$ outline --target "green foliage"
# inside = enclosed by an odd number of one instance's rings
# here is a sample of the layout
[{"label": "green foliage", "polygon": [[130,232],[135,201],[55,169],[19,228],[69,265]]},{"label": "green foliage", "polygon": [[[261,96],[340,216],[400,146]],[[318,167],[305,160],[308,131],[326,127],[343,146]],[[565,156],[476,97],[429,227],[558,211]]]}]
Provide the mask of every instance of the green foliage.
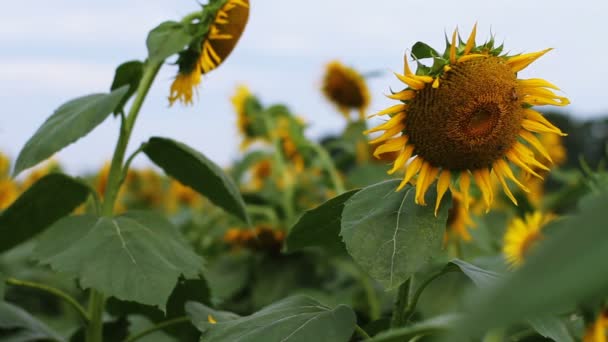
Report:
[{"label": "green foliage", "polygon": [[[346,203],[342,215],[342,223],[341,234],[348,251],[356,262],[367,272],[388,289],[396,288],[440,253],[447,217],[447,201],[443,204],[438,216],[434,216],[433,206],[419,206],[414,203],[414,188],[408,185],[401,192],[396,192],[399,180],[387,181],[364,188],[351,197]],[[434,203],[436,195],[430,190],[426,197],[427,203]]]},{"label": "green foliage", "polygon": [[536,331],[543,336],[559,342],[574,342],[574,340],[568,331],[568,329],[564,322],[560,319],[556,317],[550,316],[546,316],[542,317],[534,318],[528,320],[528,322],[532,327]]},{"label": "green foliage", "polygon": [[417,59],[422,59],[436,57],[440,56],[440,54],[434,49],[427,44],[419,41],[415,43],[412,47],[411,54],[412,58]]},{"label": "green foliage", "polygon": [[0,302],[0,340],[8,342],[48,340],[59,341],[65,341],[60,335],[52,330],[45,324],[29,314],[24,310],[16,306],[6,302]]},{"label": "green foliage", "polygon": [[21,151],[16,161],[14,172],[15,176],[24,170],[37,164],[51,156],[73,142],[86,135],[107,118],[116,109],[128,90],[125,85],[109,93],[88,95],[69,101],[58,108],[42,125],[27,142]]},{"label": "green foliage", "polygon": [[117,114],[124,111],[124,106],[128,100],[136,91],[144,72],[144,63],[140,61],[135,60],[123,63],[117,67],[111,87],[111,92],[123,86],[127,85],[129,86],[128,90],[116,108],[114,113]]},{"label": "green foliage", "polygon": [[[289,342],[302,341],[336,342],[348,341],[353,333],[356,320],[354,312],[348,306],[340,305],[332,309],[308,297],[300,296],[294,296],[279,301],[249,316],[241,317],[230,316],[225,314],[221,316],[214,316],[212,311],[198,310],[199,311],[189,310],[193,321],[202,331],[201,341],[281,341]],[[209,313],[216,320],[216,324],[207,323]]]},{"label": "green foliage", "polygon": [[[475,334],[492,327],[501,326],[517,321],[521,318],[553,313],[557,310],[573,306],[578,302],[606,294],[608,290],[608,279],[598,275],[597,271],[608,268],[608,232],[605,228],[605,223],[608,217],[604,209],[608,201],[608,192],[592,195],[583,201],[578,215],[559,221],[552,227],[546,228],[554,231],[537,249],[532,251],[522,268],[506,277],[498,284],[473,296],[474,309],[460,329],[460,333]],[[497,312],[496,307],[502,308]]]},{"label": "green foliage", "polygon": [[[36,182],[0,215],[0,234],[2,238],[0,242],[0,252],[3,252],[31,238],[45,229],[59,219],[73,211],[76,207],[85,201],[89,194],[89,188],[79,181],[62,174],[49,174]],[[57,199],[57,194],[61,194],[61,200]]]},{"label": "green foliage", "polygon": [[447,332],[451,328],[463,318],[460,315],[452,314],[439,316],[432,319],[405,327],[393,329],[379,334],[373,337],[370,341],[377,342],[397,342],[408,341],[411,339],[432,334],[443,333]]},{"label": "green foliage", "polygon": [[149,62],[154,64],[163,62],[167,58],[182,51],[190,42],[192,38],[185,24],[173,21],[165,21],[150,31],[150,32],[146,40],[146,44],[148,51],[148,58]]},{"label": "green foliage", "polygon": [[[103,341],[122,341],[128,336],[129,330],[129,323],[128,319],[124,316],[120,316],[114,320],[104,321],[103,324]],[[85,331],[84,327],[77,331],[70,337],[69,342],[85,342]]]},{"label": "green foliage", "polygon": [[202,259],[194,253],[173,226],[160,215],[148,212],[138,211],[115,217],[97,217],[89,215],[67,217],[57,222],[42,235],[34,252],[34,257],[42,263],[51,265],[53,269],[79,279],[81,286],[96,289],[109,296],[158,307],[164,311],[168,299],[181,274],[188,279],[196,278],[202,270]]},{"label": "green foliage", "polygon": [[250,221],[246,211],[245,204],[237,187],[229,176],[219,167],[199,152],[186,145],[167,138],[153,137],[144,146],[143,151],[154,163],[160,167],[169,175],[205,196],[214,203],[248,224]]},{"label": "green foliage", "polygon": [[322,247],[331,253],[342,254],[345,250],[344,244],[340,237],[341,219],[344,203],[354,195],[359,190],[352,190],[331,199],[315,208],[305,212],[290,230],[286,242],[286,250],[289,252],[300,250],[307,247],[317,246]]}]

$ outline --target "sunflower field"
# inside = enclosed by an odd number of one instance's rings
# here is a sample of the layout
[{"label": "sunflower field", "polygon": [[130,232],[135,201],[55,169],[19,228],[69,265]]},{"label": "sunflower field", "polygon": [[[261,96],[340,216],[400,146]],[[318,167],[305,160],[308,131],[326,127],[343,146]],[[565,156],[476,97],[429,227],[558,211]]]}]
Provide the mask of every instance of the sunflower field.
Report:
[{"label": "sunflower field", "polygon": [[[203,79],[235,53],[250,16],[251,0],[212,0],[178,21],[164,21],[150,31],[146,39],[147,56],[118,65],[109,92],[85,95],[59,105],[27,141],[15,158],[0,153],[0,341],[130,342],[192,341],[331,342],[364,341],[608,341],[608,173],[605,168],[608,127],[606,119],[576,120],[563,113],[570,100],[548,77],[523,78],[518,74],[525,69],[534,75],[534,61],[551,57],[550,49],[516,54],[491,37],[478,37],[476,23],[470,32],[450,31],[441,50],[412,40],[396,76],[402,88],[387,90],[393,105],[380,111],[370,111],[371,93],[366,82],[369,76],[336,59],[327,63],[319,90],[345,122],[344,131],[310,139],[309,124],[283,103],[271,103],[245,86],[236,87],[230,99],[240,135],[240,155],[231,165],[220,165],[176,136],[149,136],[144,142],[131,138],[138,121],[146,120],[142,106],[161,68],[173,68],[175,75],[168,90],[168,106],[202,106],[196,92],[208,81]],[[98,171],[86,174],[68,174],[53,155],[84,137],[107,119],[119,122],[114,152]],[[152,167],[133,167],[134,159],[147,159]]]}]

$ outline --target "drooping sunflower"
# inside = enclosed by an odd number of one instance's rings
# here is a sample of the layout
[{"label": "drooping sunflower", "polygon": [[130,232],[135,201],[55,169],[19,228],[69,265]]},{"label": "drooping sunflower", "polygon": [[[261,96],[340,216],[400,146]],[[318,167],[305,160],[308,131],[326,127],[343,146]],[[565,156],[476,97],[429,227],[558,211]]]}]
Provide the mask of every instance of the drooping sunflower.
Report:
[{"label": "drooping sunflower", "polygon": [[323,92],[330,102],[336,105],[341,113],[342,113],[348,121],[350,117],[349,110],[358,110],[361,121],[364,119],[365,113],[370,101],[370,97],[368,88],[362,75],[354,69],[344,65],[338,61],[332,61],[327,64],[325,73],[323,79],[322,88]]},{"label": "drooping sunflower", "polygon": [[608,310],[604,309],[598,316],[593,324],[588,327],[585,334],[583,338],[583,342],[608,342]]},{"label": "drooping sunflower", "polygon": [[555,219],[555,215],[551,214],[545,214],[539,211],[530,214],[526,214],[524,219],[517,217],[511,221],[505,233],[504,240],[503,252],[508,263],[513,267],[519,267],[524,261],[526,256],[538,241],[542,239],[542,230],[548,223]]},{"label": "drooping sunflower", "polygon": [[237,116],[237,127],[239,132],[243,139],[240,145],[241,150],[245,149],[256,140],[262,139],[266,131],[262,121],[260,122],[258,113],[261,109],[261,106],[257,99],[246,86],[242,85],[237,87],[235,94],[230,98]]},{"label": "drooping sunflower", "polygon": [[169,101],[171,105],[178,100],[184,104],[191,104],[196,87],[201,81],[201,75],[207,73],[216,68],[225,60],[235,47],[243,32],[247,23],[249,15],[249,0],[211,0],[204,8],[200,23],[205,29],[200,38],[195,40],[188,49],[180,53],[177,63],[179,67],[179,71],[172,84],[170,90]]},{"label": "drooping sunflower", "polygon": [[533,168],[548,170],[547,166],[535,159],[532,147],[544,156],[548,153],[533,133],[545,133],[564,135],[561,131],[531,107],[537,105],[550,105],[563,106],[569,103],[568,99],[555,94],[556,86],[542,79],[517,79],[517,73],[552,49],[511,56],[502,54],[502,46],[495,47],[493,39],[480,46],[475,44],[476,25],[466,42],[457,39],[457,30],[453,33],[451,41],[442,56],[424,43],[417,43],[413,50],[425,57],[432,57],[434,61],[432,68],[419,63],[416,73],[412,72],[405,57],[403,74],[396,73],[397,78],[407,85],[405,89],[388,97],[402,102],[374,115],[389,115],[389,120],[366,133],[383,131],[382,135],[372,140],[372,144],[380,144],[373,153],[377,158],[388,153],[398,152],[389,174],[405,168],[405,175],[397,190],[401,189],[417,175],[415,203],[425,205],[424,194],[437,179],[436,211],[447,188],[459,190],[463,195],[465,204],[469,195],[472,177],[480,189],[487,211],[493,202],[494,196],[491,185],[492,174],[498,179],[506,195],[517,204],[506,181],[510,180],[523,190],[528,190],[514,175],[510,163],[536,176],[541,177]]}]

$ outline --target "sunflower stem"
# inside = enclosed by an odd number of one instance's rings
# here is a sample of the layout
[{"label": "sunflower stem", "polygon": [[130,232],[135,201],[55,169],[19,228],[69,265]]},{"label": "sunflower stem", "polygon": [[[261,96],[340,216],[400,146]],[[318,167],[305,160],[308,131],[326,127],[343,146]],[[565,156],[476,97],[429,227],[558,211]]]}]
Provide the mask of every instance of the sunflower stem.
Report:
[{"label": "sunflower stem", "polygon": [[166,328],[166,327],[184,323],[190,321],[189,317],[185,316],[181,316],[183,317],[179,317],[161,322],[149,328],[131,336],[124,340],[124,342],[133,342],[150,334],[162,329]]},{"label": "sunflower stem", "polygon": [[[136,95],[130,108],[128,115],[121,120],[121,124],[119,136],[112,160],[108,177],[108,182],[105,191],[103,204],[101,210],[101,215],[108,217],[113,215],[113,211],[119,190],[122,184],[126,170],[126,165],[124,163],[125,154],[134,125],[140,110],[151,86],[162,64],[148,62],[145,67],[143,76],[137,89]],[[103,330],[103,323],[102,318],[106,299],[104,294],[94,289],[91,289],[89,301],[89,310],[90,324],[86,327],[86,342],[102,342]]]},{"label": "sunflower stem", "polygon": [[308,146],[313,149],[317,154],[323,166],[329,175],[337,195],[342,194],[345,190],[344,184],[334,164],[326,150],[318,144],[311,142]]},{"label": "sunflower stem", "polygon": [[362,328],[357,324],[355,324],[355,332],[361,337],[365,340],[367,340],[371,339],[371,336]]},{"label": "sunflower stem", "polygon": [[409,303],[410,292],[413,291],[413,277],[411,277],[399,286],[397,297],[393,309],[391,324],[391,328],[395,328],[403,326],[406,322],[404,316],[405,310]]}]

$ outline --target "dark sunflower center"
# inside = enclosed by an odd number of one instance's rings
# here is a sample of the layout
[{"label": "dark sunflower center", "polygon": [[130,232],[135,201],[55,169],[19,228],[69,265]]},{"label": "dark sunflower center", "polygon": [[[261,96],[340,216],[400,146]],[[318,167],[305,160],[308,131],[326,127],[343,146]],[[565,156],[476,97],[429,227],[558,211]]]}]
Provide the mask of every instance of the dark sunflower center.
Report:
[{"label": "dark sunflower center", "polygon": [[517,139],[523,117],[517,89],[516,74],[498,57],[484,57],[457,64],[440,79],[440,86],[436,89],[428,86],[421,90],[410,103],[407,114],[405,133],[410,136],[410,141],[415,147],[415,152],[436,167],[440,167],[452,170],[477,169],[487,167],[504,155]]},{"label": "dark sunflower center", "polygon": [[324,83],[325,90],[332,99],[340,105],[349,108],[359,108],[363,106],[364,102],[364,96],[358,83],[342,72],[334,69],[332,72],[329,72]]}]

